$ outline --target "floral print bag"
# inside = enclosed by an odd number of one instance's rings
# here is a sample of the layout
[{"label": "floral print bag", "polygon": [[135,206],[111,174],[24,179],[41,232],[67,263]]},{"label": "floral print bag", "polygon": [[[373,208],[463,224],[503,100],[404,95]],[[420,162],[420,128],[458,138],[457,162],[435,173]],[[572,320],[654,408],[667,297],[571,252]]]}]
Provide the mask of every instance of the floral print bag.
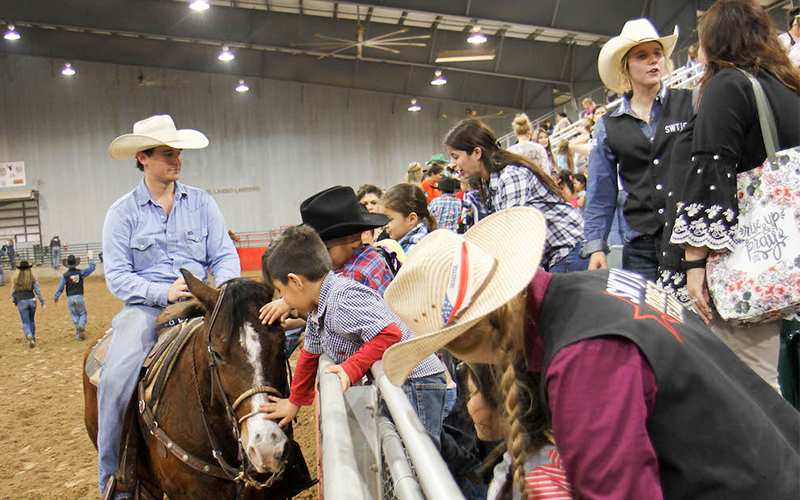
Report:
[{"label": "floral print bag", "polygon": [[748,73],[743,71],[751,81],[756,98],[760,123],[768,157],[760,167],[737,174],[737,190],[739,213],[734,239],[735,245],[733,252],[713,252],[709,255],[706,269],[708,286],[718,312],[722,318],[734,324],[747,325],[784,319],[800,312],[800,146],[777,152],[777,135],[773,116],[760,83]]}]

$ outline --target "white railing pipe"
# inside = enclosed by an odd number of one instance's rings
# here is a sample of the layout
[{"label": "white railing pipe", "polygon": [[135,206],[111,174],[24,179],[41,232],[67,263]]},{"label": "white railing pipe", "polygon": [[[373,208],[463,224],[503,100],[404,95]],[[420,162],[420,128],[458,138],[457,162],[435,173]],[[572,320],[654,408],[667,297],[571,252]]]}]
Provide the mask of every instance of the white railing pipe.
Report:
[{"label": "white railing pipe", "polygon": [[394,493],[398,500],[426,500],[414,473],[410,466],[400,437],[394,424],[385,416],[379,416],[377,420],[382,451],[392,479]]}]

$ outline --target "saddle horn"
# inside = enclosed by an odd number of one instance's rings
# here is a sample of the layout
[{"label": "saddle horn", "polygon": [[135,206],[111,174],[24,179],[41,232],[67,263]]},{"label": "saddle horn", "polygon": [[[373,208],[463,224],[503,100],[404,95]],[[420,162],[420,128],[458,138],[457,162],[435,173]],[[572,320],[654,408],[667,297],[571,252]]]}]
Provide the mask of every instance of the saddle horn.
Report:
[{"label": "saddle horn", "polygon": [[205,309],[209,311],[213,309],[219,295],[219,290],[208,285],[196,277],[190,272],[182,267],[180,271],[185,280],[190,293],[196,298],[198,299]]}]

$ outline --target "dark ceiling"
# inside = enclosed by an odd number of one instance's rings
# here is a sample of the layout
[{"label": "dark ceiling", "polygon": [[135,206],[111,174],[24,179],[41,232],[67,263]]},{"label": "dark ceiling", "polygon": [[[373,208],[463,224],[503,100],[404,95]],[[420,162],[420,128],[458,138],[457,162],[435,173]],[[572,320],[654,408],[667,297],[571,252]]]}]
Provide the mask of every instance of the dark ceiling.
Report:
[{"label": "dark ceiling", "polygon": [[[649,16],[663,33],[678,24],[682,33],[679,50],[692,42],[698,2],[694,0],[391,0],[351,3],[322,0],[284,0],[210,1],[211,9],[200,12],[189,9],[189,0],[0,0],[0,29],[5,33],[6,25],[13,22],[22,39],[11,42],[0,39],[0,54],[32,55],[69,61],[79,70],[81,60],[142,66],[146,79],[153,79],[151,67],[228,74],[241,78],[258,77],[368,90],[424,99],[435,99],[535,111],[551,110],[558,96],[580,95],[601,86],[595,65],[600,45],[617,34],[627,19]],[[360,58],[355,47],[321,58],[336,47],[314,47],[315,34],[355,41],[361,25],[364,41],[406,29],[393,37],[430,36],[426,39],[411,41],[425,46],[387,46],[398,54],[365,45]],[[434,63],[438,52],[475,48],[465,41],[472,26],[479,24],[489,40],[477,48],[495,51],[494,61]],[[431,86],[435,69],[441,69],[449,82],[444,86]],[[225,63],[216,58],[225,43],[236,58]]]}]

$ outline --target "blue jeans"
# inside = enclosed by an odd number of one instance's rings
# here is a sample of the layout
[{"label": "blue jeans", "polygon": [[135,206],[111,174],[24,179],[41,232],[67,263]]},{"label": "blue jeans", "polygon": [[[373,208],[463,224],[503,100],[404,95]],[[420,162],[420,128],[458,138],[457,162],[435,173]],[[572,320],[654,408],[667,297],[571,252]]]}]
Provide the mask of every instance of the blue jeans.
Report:
[{"label": "blue jeans", "polygon": [[17,305],[23,325],[23,329],[26,339],[31,339],[35,340],[35,328],[34,317],[37,306],[35,297],[31,299],[20,300]]},{"label": "blue jeans", "polygon": [[441,446],[440,438],[442,430],[443,412],[445,403],[446,379],[444,372],[437,374],[406,380],[402,388],[408,399],[419,417],[420,421],[438,450]]},{"label": "blue jeans", "polygon": [[285,345],[286,357],[289,358],[293,353],[296,349],[299,342],[299,338],[301,334],[305,331],[305,328],[296,328],[285,332],[285,339],[286,337]]},{"label": "blue jeans", "polygon": [[59,247],[52,247],[51,250],[51,254],[52,266],[54,269],[58,269],[61,264],[60,259],[61,252],[61,248]]},{"label": "blue jeans", "polygon": [[101,369],[98,387],[98,464],[99,484],[101,495],[110,476],[118,471],[123,418],[134,391],[143,361],[156,342],[157,338],[155,327],[158,315],[162,312],[161,308],[138,305],[125,305],[112,321],[114,332],[104,363]]},{"label": "blue jeans", "polygon": [[579,271],[586,271],[588,268],[588,260],[580,257],[580,252],[585,242],[581,241],[573,247],[568,255],[548,268],[549,273],[567,273]]},{"label": "blue jeans", "polygon": [[658,260],[658,255],[661,250],[660,247],[661,235],[654,236],[643,235],[630,241],[626,241],[623,247],[622,264],[623,269],[637,273],[643,276],[646,280],[657,282],[659,261]]},{"label": "blue jeans", "polygon": [[87,321],[87,312],[83,295],[67,296],[68,309],[74,325],[76,329],[76,334],[79,333],[78,327],[85,329]]}]

